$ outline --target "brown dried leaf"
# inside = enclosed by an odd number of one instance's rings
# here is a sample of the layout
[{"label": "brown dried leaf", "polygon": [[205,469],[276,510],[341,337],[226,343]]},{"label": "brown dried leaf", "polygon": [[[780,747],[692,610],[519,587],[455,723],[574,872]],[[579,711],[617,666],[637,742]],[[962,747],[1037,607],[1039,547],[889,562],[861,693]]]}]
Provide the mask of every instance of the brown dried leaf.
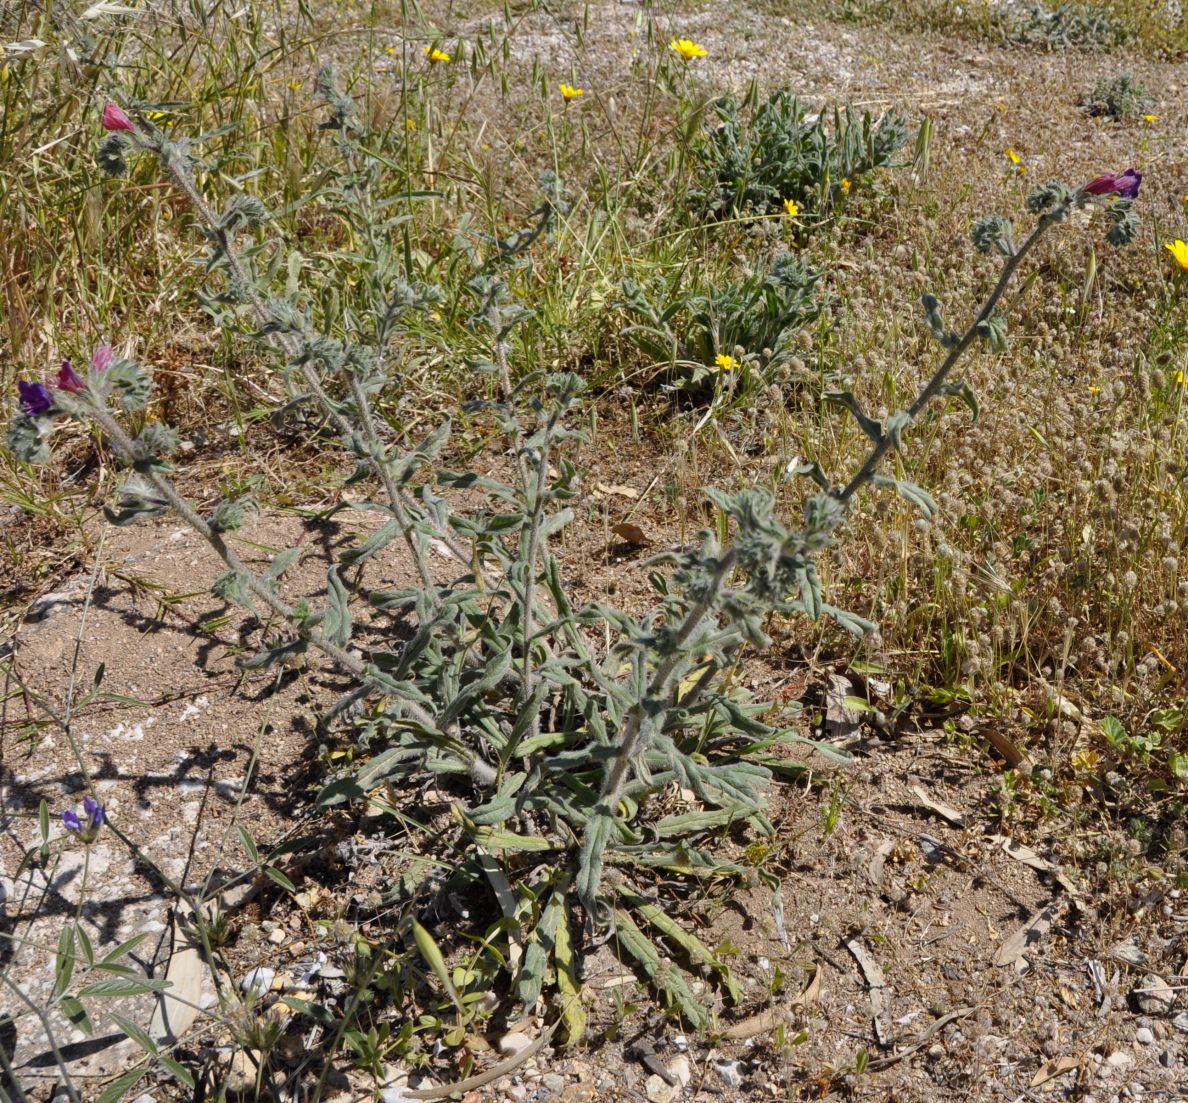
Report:
[{"label": "brown dried leaf", "polygon": [[635,545],[643,545],[650,542],[648,537],[642,528],[632,522],[622,522],[611,527],[611,532],[627,543]]},{"label": "brown dried leaf", "polygon": [[1080,1059],[1069,1056],[1061,1056],[1052,1059],[1042,1065],[1033,1078],[1030,1086],[1034,1088],[1065,1073],[1078,1069],[1081,1064]]}]

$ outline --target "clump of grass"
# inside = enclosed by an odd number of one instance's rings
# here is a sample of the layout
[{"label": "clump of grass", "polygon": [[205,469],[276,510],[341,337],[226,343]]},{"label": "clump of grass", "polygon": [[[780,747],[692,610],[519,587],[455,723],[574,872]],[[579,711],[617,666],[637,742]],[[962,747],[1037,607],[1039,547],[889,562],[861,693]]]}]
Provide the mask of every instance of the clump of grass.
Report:
[{"label": "clump of grass", "polygon": [[1116,121],[1142,114],[1152,104],[1152,98],[1146,88],[1129,74],[1122,74],[1112,78],[1098,78],[1082,102],[1082,107],[1090,116],[1107,117]]}]

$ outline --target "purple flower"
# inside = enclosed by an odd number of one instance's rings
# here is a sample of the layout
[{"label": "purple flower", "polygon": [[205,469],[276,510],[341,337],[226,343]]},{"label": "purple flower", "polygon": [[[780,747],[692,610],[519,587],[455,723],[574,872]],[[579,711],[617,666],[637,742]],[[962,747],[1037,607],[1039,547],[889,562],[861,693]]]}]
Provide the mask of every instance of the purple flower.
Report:
[{"label": "purple flower", "polygon": [[76,834],[82,842],[90,844],[96,838],[102,825],[106,822],[106,816],[104,808],[89,795],[83,798],[83,807],[86,818],[84,821],[73,809],[64,810],[61,814],[62,822],[70,832]]},{"label": "purple flower", "polygon": [[1081,188],[1085,194],[1095,196],[1107,196],[1116,195],[1122,198],[1131,199],[1137,198],[1143,175],[1133,167],[1120,174],[1107,174],[1097,177]]},{"label": "purple flower", "polygon": [[83,382],[74,370],[69,360],[63,360],[55,385],[59,389],[71,393],[75,393],[83,388]]},{"label": "purple flower", "polygon": [[48,388],[44,384],[18,381],[19,400],[22,409],[29,417],[35,417],[48,413],[54,406],[53,398]]},{"label": "purple flower", "polygon": [[109,344],[105,343],[98,347],[92,358],[91,365],[93,370],[98,371],[106,370],[111,364],[114,358],[113,350]]},{"label": "purple flower", "polygon": [[103,129],[110,131],[134,131],[135,127],[129,116],[117,105],[113,103],[107,103],[104,108],[102,118]]}]

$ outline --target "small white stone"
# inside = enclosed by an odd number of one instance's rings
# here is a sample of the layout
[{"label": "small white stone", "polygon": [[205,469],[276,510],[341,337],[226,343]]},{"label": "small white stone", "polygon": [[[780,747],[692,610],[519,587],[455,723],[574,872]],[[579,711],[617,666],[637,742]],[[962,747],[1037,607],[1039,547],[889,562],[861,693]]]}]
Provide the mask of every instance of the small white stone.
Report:
[{"label": "small white stone", "polygon": [[735,1060],[714,1062],[712,1067],[718,1075],[729,1088],[737,1088],[741,1086],[743,1081],[743,1071],[741,1063]]},{"label": "small white stone", "polygon": [[1141,1044],[1146,1045],[1152,1044],[1155,1040],[1154,1035],[1151,1029],[1147,1027],[1141,1027],[1136,1032],[1136,1041]]},{"label": "small white stone", "polygon": [[679,1090],[676,1085],[669,1085],[660,1075],[654,1074],[649,1076],[645,1084],[645,1091],[649,1103],[673,1103]]},{"label": "small white stone", "polygon": [[1115,1068],[1123,1068],[1134,1064],[1135,1058],[1129,1053],[1123,1050],[1117,1050],[1109,1055],[1105,1063]]},{"label": "small white stone", "polygon": [[691,1082],[692,1072],[689,1058],[681,1053],[668,1064],[668,1072],[680,1087],[685,1087]]},{"label": "small white stone", "polygon": [[522,1032],[514,1031],[504,1035],[499,1039],[498,1046],[499,1052],[506,1056],[516,1056],[533,1043],[532,1039]]},{"label": "small white stone", "polygon": [[260,995],[269,991],[275,977],[275,971],[266,967],[257,967],[246,974],[241,981],[241,988],[245,993]]},{"label": "small white stone", "polygon": [[278,927],[270,932],[268,936],[268,941],[276,945],[284,944],[286,937],[284,929]]}]

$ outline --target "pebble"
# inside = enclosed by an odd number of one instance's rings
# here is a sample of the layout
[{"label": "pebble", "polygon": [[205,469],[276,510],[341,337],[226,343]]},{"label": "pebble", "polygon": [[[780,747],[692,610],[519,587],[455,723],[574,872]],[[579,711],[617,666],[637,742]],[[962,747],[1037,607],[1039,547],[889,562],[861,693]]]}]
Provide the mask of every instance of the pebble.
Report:
[{"label": "pebble", "polygon": [[668,1084],[663,1077],[653,1073],[648,1078],[645,1084],[645,1092],[649,1103],[673,1103],[679,1090],[677,1086]]},{"label": "pebble", "polygon": [[510,1032],[500,1038],[498,1042],[498,1051],[505,1056],[515,1056],[532,1044],[532,1039],[522,1032]]},{"label": "pebble", "polygon": [[245,993],[260,995],[268,991],[271,987],[276,975],[275,971],[266,967],[257,967],[246,974],[241,981],[241,988]]},{"label": "pebble", "polygon": [[285,932],[282,928],[277,927],[268,934],[268,941],[276,945],[280,945],[284,943],[287,937]]},{"label": "pebble", "polygon": [[1143,976],[1140,982],[1132,992],[1136,1004],[1141,1011],[1153,1014],[1164,1014],[1170,1011],[1175,1001],[1176,995],[1175,991],[1169,988],[1166,980],[1154,973],[1148,973]]},{"label": "pebble", "polygon": [[689,1059],[684,1054],[680,1054],[671,1061],[668,1066],[668,1071],[671,1077],[681,1087],[686,1087],[692,1080],[692,1071]]},{"label": "pebble", "polygon": [[1188,1012],[1182,1012],[1171,1020],[1171,1025],[1177,1030],[1188,1033]]},{"label": "pebble", "polygon": [[932,1060],[938,1060],[944,1056],[946,1052],[945,1047],[938,1043],[934,1044],[928,1049],[927,1054],[928,1058]]},{"label": "pebble", "polygon": [[734,1060],[713,1062],[712,1067],[717,1074],[728,1087],[733,1088],[741,1087],[743,1080],[743,1070],[741,1062]]},{"label": "pebble", "polygon": [[561,1103],[594,1103],[597,1092],[594,1084],[587,1082],[568,1085],[562,1092],[560,1097]]},{"label": "pebble", "polygon": [[1110,1066],[1114,1068],[1124,1068],[1134,1064],[1135,1058],[1129,1053],[1123,1050],[1117,1050],[1109,1055],[1105,1062]]},{"label": "pebble", "polygon": [[1170,1068],[1174,1066],[1175,1062],[1175,1054],[1170,1050],[1163,1050],[1159,1056],[1159,1062],[1163,1067]]},{"label": "pebble", "polygon": [[156,1103],[156,1098],[150,1093],[146,1092],[137,1096],[131,1103]]},{"label": "pebble", "polygon": [[233,1094],[246,1094],[255,1090],[259,1068],[263,1056],[259,1052],[239,1050],[232,1057],[224,1082],[224,1086],[227,1092]]},{"label": "pebble", "polygon": [[541,1081],[542,1086],[551,1093],[561,1093],[567,1085],[568,1082],[565,1076],[555,1073],[547,1073],[542,1076]]},{"label": "pebble", "polygon": [[1146,1045],[1152,1044],[1155,1040],[1154,1034],[1150,1028],[1146,1027],[1141,1027],[1136,1032],[1136,1041],[1141,1044]]}]

